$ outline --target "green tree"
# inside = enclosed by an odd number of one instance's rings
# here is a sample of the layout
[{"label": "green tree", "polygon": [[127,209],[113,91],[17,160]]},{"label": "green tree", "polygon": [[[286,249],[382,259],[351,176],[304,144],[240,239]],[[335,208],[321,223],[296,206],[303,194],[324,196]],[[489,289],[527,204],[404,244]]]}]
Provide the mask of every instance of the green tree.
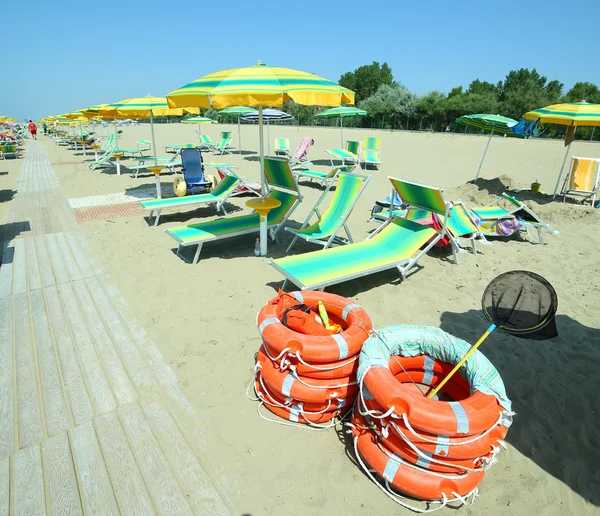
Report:
[{"label": "green tree", "polygon": [[501,85],[499,99],[501,103],[501,110],[504,115],[517,119],[521,118],[525,112],[548,105],[559,102],[562,90],[563,84],[555,80],[548,82],[546,77],[539,74],[535,68],[531,70],[523,68],[518,70],[511,70]]},{"label": "green tree", "polygon": [[575,102],[586,101],[590,103],[600,103],[600,90],[595,84],[588,82],[578,82],[566,93],[564,100],[568,102]]},{"label": "green tree", "polygon": [[376,93],[380,86],[385,85],[392,85],[394,82],[391,68],[385,62],[381,65],[375,61],[370,65],[364,65],[351,72],[347,72],[340,77],[339,84],[355,92],[355,102],[356,104]]}]

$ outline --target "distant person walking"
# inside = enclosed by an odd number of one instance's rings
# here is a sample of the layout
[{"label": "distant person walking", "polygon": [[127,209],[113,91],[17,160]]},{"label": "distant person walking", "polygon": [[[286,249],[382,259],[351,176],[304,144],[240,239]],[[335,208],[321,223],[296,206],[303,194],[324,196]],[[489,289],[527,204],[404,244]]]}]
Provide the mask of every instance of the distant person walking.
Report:
[{"label": "distant person walking", "polygon": [[42,128],[43,128],[43,132],[46,136],[47,132],[47,125],[44,121]]},{"label": "distant person walking", "polygon": [[29,131],[33,139],[37,139],[37,127],[35,123],[31,120],[29,122]]}]

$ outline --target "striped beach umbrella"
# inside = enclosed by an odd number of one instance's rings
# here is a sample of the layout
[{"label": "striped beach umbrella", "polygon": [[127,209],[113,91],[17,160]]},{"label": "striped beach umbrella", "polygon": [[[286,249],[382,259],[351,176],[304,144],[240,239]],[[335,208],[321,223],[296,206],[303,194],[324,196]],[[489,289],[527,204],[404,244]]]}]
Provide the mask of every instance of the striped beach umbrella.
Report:
[{"label": "striped beach umbrella", "polygon": [[[271,67],[259,62],[253,66],[216,72],[200,78],[168,94],[167,99],[171,107],[198,106],[219,110],[235,106],[244,106],[257,107],[259,112],[259,141],[261,178],[264,186],[264,155],[262,107],[282,107],[284,103],[293,101],[299,104],[308,105],[338,106],[344,103],[354,105],[354,93],[334,82],[309,73],[286,68]],[[267,189],[263,188],[263,197]]]},{"label": "striped beach umbrella", "polygon": [[593,104],[583,101],[579,102],[556,104],[537,109],[526,113],[524,116],[527,120],[539,120],[539,124],[555,124],[568,126],[567,134],[565,138],[565,144],[567,147],[554,190],[553,197],[555,197],[562,177],[564,168],[567,160],[575,133],[577,127],[592,126],[600,126],[600,104]]},{"label": "striped beach umbrella", "polygon": [[490,142],[494,133],[506,135],[507,134],[515,134],[509,129],[518,123],[516,120],[499,115],[487,114],[475,114],[471,115],[465,115],[457,119],[456,122],[464,125],[474,127],[481,130],[490,132],[490,135],[486,144],[485,149],[475,176],[474,181],[478,179],[481,170],[487,153]]},{"label": "striped beach umbrella", "polygon": [[[272,108],[263,109],[262,115],[263,121],[266,120],[267,122],[267,132],[268,152],[269,157],[270,155],[270,121],[290,120],[294,118],[293,116],[278,109]],[[251,112],[246,114],[241,117],[244,121],[259,122],[259,112],[256,110],[252,110]]]},{"label": "striped beach umbrella", "polygon": [[247,114],[251,113],[255,111],[253,108],[245,106],[231,106],[233,107],[226,108],[219,111],[219,114],[223,113],[224,114],[237,115],[238,133],[238,142],[239,152],[241,155],[241,136],[240,117]]},{"label": "striped beach umbrella", "polygon": [[369,113],[366,111],[355,107],[345,106],[338,106],[340,107],[331,108],[323,111],[314,116],[318,119],[340,119],[341,139],[341,148],[345,147],[344,146],[343,129],[343,118],[361,116],[365,116]]}]

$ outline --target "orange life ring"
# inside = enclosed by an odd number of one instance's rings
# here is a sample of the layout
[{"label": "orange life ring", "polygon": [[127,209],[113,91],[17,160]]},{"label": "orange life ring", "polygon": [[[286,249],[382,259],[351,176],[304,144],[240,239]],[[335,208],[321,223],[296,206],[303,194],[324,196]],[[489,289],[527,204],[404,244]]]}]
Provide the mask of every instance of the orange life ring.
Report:
[{"label": "orange life ring", "polygon": [[282,324],[277,315],[277,305],[268,302],[260,311],[257,317],[257,323],[260,335],[265,343],[279,355],[286,350],[290,353],[299,352],[303,360],[309,363],[329,363],[343,360],[358,354],[363,343],[370,334],[372,327],[371,321],[367,314],[359,305],[348,299],[334,294],[312,291],[290,292],[300,303],[306,304],[310,308],[316,308],[319,300],[324,304],[332,323],[339,324],[344,328],[341,333],[325,336],[314,336],[301,334],[291,330]]},{"label": "orange life ring", "polygon": [[485,473],[484,471],[475,471],[460,475],[446,475],[442,477],[415,466],[410,465],[406,462],[399,459],[392,454],[388,455],[377,443],[377,436],[371,431],[358,432],[354,429],[357,441],[356,445],[359,454],[362,458],[376,473],[379,477],[387,480],[393,488],[405,494],[421,500],[440,500],[445,496],[451,499],[455,497],[455,493],[461,496],[466,496],[475,489],[482,479]]},{"label": "orange life ring", "polygon": [[[463,435],[479,435],[496,424],[503,410],[496,397],[478,391],[472,392],[468,398],[451,402],[439,401],[427,398],[422,393],[399,382],[388,367],[370,367],[364,375],[364,385],[373,397],[383,408],[384,412],[393,407],[397,415],[405,414],[413,427],[425,432],[448,436]],[[419,357],[411,357],[411,365],[418,358],[423,370],[435,372],[437,367],[441,373],[441,363],[424,354]],[[398,357],[399,363],[403,364],[406,357]]]},{"label": "orange life ring", "polygon": [[[378,441],[389,451],[396,454],[408,462],[428,470],[443,473],[463,474],[467,471],[479,468],[483,463],[481,457],[477,458],[459,459],[450,459],[429,454],[425,452],[421,455],[412,448],[402,439],[390,431],[385,435],[372,428],[371,429],[377,436]],[[366,418],[360,414],[355,410],[352,416],[352,423],[362,429],[369,429]],[[443,465],[436,461],[443,462]]]},{"label": "orange life ring", "polygon": [[330,421],[341,414],[337,406],[331,410],[324,411],[320,410],[314,410],[306,404],[298,403],[293,403],[288,407],[282,407],[267,401],[269,396],[273,394],[266,391],[258,381],[255,381],[255,389],[258,396],[263,402],[264,406],[271,412],[281,418],[289,421],[306,424],[310,423],[315,424],[321,424]]},{"label": "orange life ring", "polygon": [[270,389],[284,396],[305,402],[316,403],[324,403],[330,399],[345,399],[356,396],[358,389],[354,377],[335,379],[322,379],[298,378],[290,372],[279,369],[260,349],[257,354],[256,360],[260,367],[260,373]]},{"label": "orange life ring", "polygon": [[[337,379],[350,376],[355,374],[358,368],[358,357],[356,356],[344,360],[328,363],[310,364],[306,362],[301,362],[294,356],[286,355],[286,361],[295,367],[298,374],[304,377],[319,379]],[[263,346],[269,356],[273,358],[279,354],[273,349],[264,341]]]}]

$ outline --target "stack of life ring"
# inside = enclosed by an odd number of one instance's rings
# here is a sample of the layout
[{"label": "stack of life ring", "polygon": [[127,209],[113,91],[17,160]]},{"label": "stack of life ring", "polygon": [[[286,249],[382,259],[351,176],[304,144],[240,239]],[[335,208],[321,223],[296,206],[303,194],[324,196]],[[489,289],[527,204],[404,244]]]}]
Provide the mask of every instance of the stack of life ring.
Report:
[{"label": "stack of life ring", "polygon": [[301,334],[285,326],[279,318],[276,304],[271,300],[260,311],[257,317],[257,326],[263,342],[256,356],[254,387],[261,404],[274,414],[290,422],[325,428],[331,426],[334,419],[347,413],[352,407],[357,395],[356,371],[358,366],[358,355],[364,342],[371,332],[371,321],[365,311],[352,301],[340,296],[322,292],[304,291],[290,293],[299,303],[307,305],[311,310],[316,310],[319,300],[323,303],[332,322],[340,325],[343,329],[340,333],[323,336]]},{"label": "stack of life ring", "polygon": [[[402,344],[397,342],[392,346],[371,346],[376,338],[375,334],[365,345],[361,354],[358,374],[360,391],[351,422],[355,451],[360,464],[374,481],[373,474],[379,479],[378,486],[400,504],[406,506],[397,492],[419,500],[439,502],[443,506],[450,502],[469,503],[477,494],[477,488],[488,468],[495,463],[514,413],[501,405],[497,396],[474,390],[466,378],[456,373],[432,400],[425,395],[440,383],[454,366],[426,354],[411,356],[400,356],[393,353],[403,349]],[[440,356],[450,356],[442,346],[457,344],[468,348],[469,344],[436,328],[401,326],[395,335],[398,340],[417,327],[424,340],[434,344],[429,349],[440,349]],[[501,392],[505,396],[503,383],[493,365],[481,354],[480,359],[490,376],[495,376]],[[415,353],[414,332],[406,338]],[[387,347],[395,347],[388,352],[379,352]]]}]

